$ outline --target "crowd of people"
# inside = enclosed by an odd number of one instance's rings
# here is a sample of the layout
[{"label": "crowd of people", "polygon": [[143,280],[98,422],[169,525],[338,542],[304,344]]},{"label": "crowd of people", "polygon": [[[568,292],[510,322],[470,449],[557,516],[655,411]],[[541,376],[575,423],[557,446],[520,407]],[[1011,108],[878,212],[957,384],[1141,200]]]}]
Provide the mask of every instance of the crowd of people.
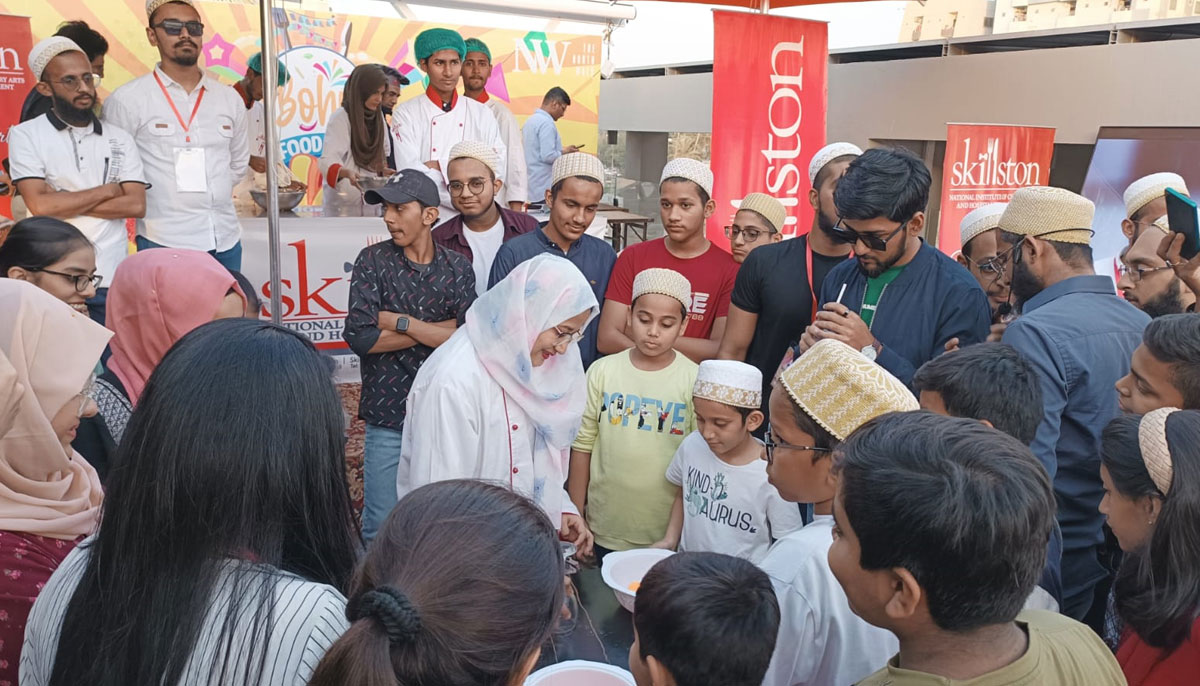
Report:
[{"label": "crowd of people", "polygon": [[[1092,243],[1094,203],[1064,188],[1030,187],[961,221],[962,251],[949,257],[925,242],[931,171],[908,151],[833,143],[814,154],[808,173],[814,221],[806,235],[782,241],[788,211],[779,197],[748,193],[725,229],[730,252],[708,240],[714,173],[699,159],[670,159],[659,184],[663,236],[616,251],[587,232],[604,195],[605,169],[598,157],[563,144],[555,126],[571,97],[556,87],[523,126],[484,90],[492,68],[489,46],[444,28],[421,32],[413,47],[429,83],[424,96],[396,104],[407,78],[381,65],[358,65],[330,122],[320,169],[327,205],[347,199],[379,206],[390,238],[362,249],[353,266],[343,338],[362,363],[360,417],[366,424],[361,524],[350,501],[345,465],[345,420],[328,361],[304,335],[259,320],[263,304],[243,275],[233,188],[249,171],[263,172],[261,55],[238,84],[225,86],[196,66],[205,27],[190,0],[149,0],[147,36],[162,62],[98,103],[106,41],[80,21],[37,43],[28,61],[39,83],[9,135],[12,177],[31,215],[11,226],[0,255],[0,684],[442,684],[521,686],[562,619],[571,569],[631,548],[678,551],[649,570],[636,592],[629,666],[639,686],[1018,684],[1167,686],[1192,682],[1200,662],[1200,338],[1200,265],[1166,220],[1166,191],[1188,192],[1178,174],[1157,172],[1129,185],[1120,281],[1094,273]],[[137,252],[126,256],[124,220],[137,219]],[[549,215],[542,225],[527,210],[536,203]]]}]

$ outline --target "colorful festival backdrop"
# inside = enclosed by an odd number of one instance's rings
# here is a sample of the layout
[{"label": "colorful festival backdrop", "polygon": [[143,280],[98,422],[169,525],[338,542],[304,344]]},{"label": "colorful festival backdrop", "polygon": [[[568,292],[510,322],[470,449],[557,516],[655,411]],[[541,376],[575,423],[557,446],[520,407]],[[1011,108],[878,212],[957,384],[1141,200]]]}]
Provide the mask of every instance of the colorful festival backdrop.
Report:
[{"label": "colorful festival backdrop", "polygon": [[[565,144],[585,144],[594,151],[598,140],[598,102],[602,43],[599,37],[440,24],[388,18],[275,9],[281,57],[293,78],[280,92],[277,119],[284,158],[296,176],[308,183],[309,193],[304,204],[318,204],[321,185],[315,157],[320,155],[326,122],[341,102],[341,92],[355,64],[371,62],[392,65],[412,81],[402,89],[401,102],[424,93],[424,77],[412,52],[415,38],[424,29],[442,25],[488,43],[495,68],[487,92],[507,104],[521,123],[537,109],[545,92],[557,85],[569,92],[573,104],[557,125]],[[34,41],[52,34],[61,22],[80,18],[107,37],[110,45],[100,98],[131,79],[150,71],[158,56],[146,39],[144,0],[0,0],[0,13],[31,16]],[[199,2],[197,6],[205,26],[202,65],[230,86],[243,76],[247,59],[261,48],[257,3]]]}]

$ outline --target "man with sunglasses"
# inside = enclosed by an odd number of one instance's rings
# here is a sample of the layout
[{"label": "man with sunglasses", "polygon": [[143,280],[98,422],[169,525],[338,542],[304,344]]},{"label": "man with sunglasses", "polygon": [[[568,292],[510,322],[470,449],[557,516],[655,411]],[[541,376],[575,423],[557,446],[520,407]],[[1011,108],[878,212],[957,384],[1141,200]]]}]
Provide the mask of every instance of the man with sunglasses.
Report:
[{"label": "man with sunglasses", "polygon": [[801,352],[820,340],[839,340],[873,360],[907,384],[918,367],[945,351],[946,342],[956,338],[962,346],[983,341],[988,334],[992,314],[984,291],[965,269],[922,240],[931,176],[923,161],[903,149],[876,148],[868,151],[851,163],[833,195],[840,220],[833,232],[853,248],[855,259],[840,265],[828,274],[821,288],[822,309],[800,339]]},{"label": "man with sunglasses", "polygon": [[475,272],[477,293],[481,295],[488,288],[488,280],[496,255],[505,242],[539,228],[537,220],[525,213],[511,210],[496,201],[505,184],[496,176],[500,161],[494,149],[485,143],[474,141],[464,141],[454,145],[450,152],[450,159],[447,169],[448,186],[452,204],[459,214],[438,226],[433,232],[434,241],[441,246],[459,253],[471,261]]},{"label": "man with sunglasses", "polygon": [[148,0],[146,8],[149,19],[146,35],[161,57],[153,71],[116,89],[103,105],[104,125],[114,124],[132,133],[137,141],[150,186],[145,217],[137,223],[137,249],[168,247],[209,252],[228,269],[241,270],[241,228],[233,204],[233,186],[246,175],[250,156],[247,111],[242,97],[234,89],[209,76],[197,65],[206,30],[191,0]]},{"label": "man with sunglasses", "polygon": [[[96,271],[110,279],[127,253],[126,218],[144,216],[146,209],[146,178],[137,146],[131,135],[118,126],[99,122],[94,113],[97,81],[90,62],[81,48],[67,37],[53,36],[38,43],[31,52],[28,63],[38,81],[36,89],[52,101],[50,112],[15,126],[9,132],[9,151],[14,181],[32,215],[50,216],[67,221],[81,231],[96,247]],[[100,324],[104,324],[107,286],[102,284],[87,301],[88,314]]]},{"label": "man with sunglasses", "polygon": [[1120,413],[1114,384],[1129,371],[1131,357],[1150,318],[1115,294],[1111,278],[1094,274],[1091,243],[1094,203],[1062,188],[1032,187],[1016,190],[999,222],[998,245],[1001,260],[1011,264],[1011,289],[1022,315],[1008,326],[1001,340],[1015,348],[1033,365],[1043,389],[1043,418],[1031,447],[1052,478],[1059,506],[1058,517],[1063,536],[1063,613],[1101,630],[1111,570],[1101,561],[1109,558],[1103,531],[1104,519],[1097,509],[1104,492],[1099,473],[1099,448],[1102,429]]}]

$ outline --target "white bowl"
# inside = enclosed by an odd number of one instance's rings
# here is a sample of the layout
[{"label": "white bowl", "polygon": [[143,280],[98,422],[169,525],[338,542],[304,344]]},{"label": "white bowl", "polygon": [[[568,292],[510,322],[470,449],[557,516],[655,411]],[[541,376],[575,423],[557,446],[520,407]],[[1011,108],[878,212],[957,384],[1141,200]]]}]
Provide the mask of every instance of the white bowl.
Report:
[{"label": "white bowl", "polygon": [[624,669],[603,663],[575,660],[548,666],[530,675],[523,686],[637,686],[631,673]]},{"label": "white bowl", "polygon": [[658,562],[674,554],[673,551],[653,548],[644,548],[611,553],[604,557],[601,571],[603,580],[613,591],[620,605],[628,611],[633,612],[636,592],[630,590],[629,586],[635,582],[640,583],[647,572]]}]

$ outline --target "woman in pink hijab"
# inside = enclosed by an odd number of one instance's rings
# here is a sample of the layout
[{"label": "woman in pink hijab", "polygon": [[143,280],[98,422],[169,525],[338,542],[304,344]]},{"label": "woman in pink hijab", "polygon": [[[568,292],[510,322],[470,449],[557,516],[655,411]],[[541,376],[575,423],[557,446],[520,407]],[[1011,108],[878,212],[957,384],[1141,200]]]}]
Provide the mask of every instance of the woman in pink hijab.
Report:
[{"label": "woman in pink hijab", "polygon": [[108,292],[106,324],[114,333],[107,371],[97,379],[93,396],[99,408],[99,414],[82,425],[75,447],[97,470],[102,481],[106,478],[115,449],[122,437],[128,420],[149,377],[169,349],[183,336],[204,323],[218,319],[244,316],[246,301],[234,276],[206,252],[178,249],[158,248],[140,251],[124,260],[114,275]]},{"label": "woman in pink hijab", "polygon": [[102,494],[96,471],[70,447],[81,419],[97,412],[88,394],[96,364],[112,333],[33,284],[15,279],[0,279],[0,571],[0,683],[16,683],[25,620],[41,587],[77,542],[96,528]]}]

